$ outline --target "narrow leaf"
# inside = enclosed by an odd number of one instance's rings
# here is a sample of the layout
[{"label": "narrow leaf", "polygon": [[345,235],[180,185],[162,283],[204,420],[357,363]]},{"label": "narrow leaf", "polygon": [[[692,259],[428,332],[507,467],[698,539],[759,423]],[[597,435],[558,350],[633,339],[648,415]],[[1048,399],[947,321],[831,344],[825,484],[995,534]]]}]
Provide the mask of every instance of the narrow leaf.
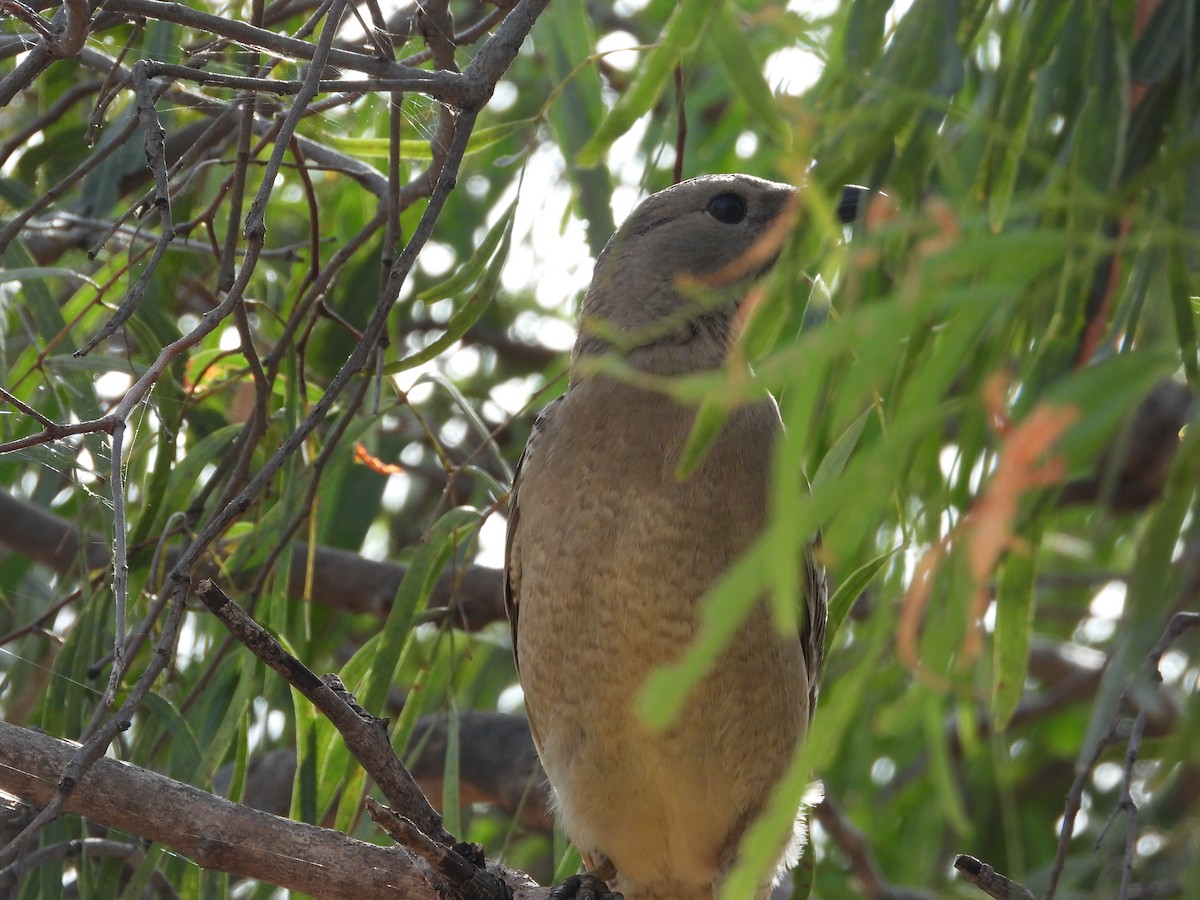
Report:
[{"label": "narrow leaf", "polygon": [[[536,124],[536,119],[521,119],[475,130],[468,142],[466,155],[475,154],[496,144],[508,137]],[[388,159],[390,154],[390,138],[360,138],[339,136],[328,138],[329,143],[336,148],[357,158]],[[400,158],[414,161],[429,161],[433,158],[429,141],[415,139],[400,139]]]},{"label": "narrow leaf", "polygon": [[708,22],[722,4],[706,0],[684,0],[679,3],[663,31],[661,42],[647,54],[634,80],[614,106],[590,140],[579,152],[575,163],[585,168],[600,164],[603,155],[619,137],[626,133],[636,120],[651,110],[660,96],[681,55],[696,43]]},{"label": "narrow leaf", "polygon": [[1002,564],[997,582],[993,675],[993,717],[996,730],[1003,730],[1012,718],[1022,697],[1027,670],[1033,623],[1037,548],[1040,544],[1043,518],[1038,516],[1028,523],[1022,535],[1023,541],[1032,548],[1009,553]]},{"label": "narrow leaf", "polygon": [[728,2],[715,3],[713,27],[710,32],[712,44],[733,88],[745,103],[756,123],[767,131],[786,149],[791,146],[791,129],[780,113],[776,100],[762,73],[762,67],[756,63],[750,46],[743,33],[734,11]]}]

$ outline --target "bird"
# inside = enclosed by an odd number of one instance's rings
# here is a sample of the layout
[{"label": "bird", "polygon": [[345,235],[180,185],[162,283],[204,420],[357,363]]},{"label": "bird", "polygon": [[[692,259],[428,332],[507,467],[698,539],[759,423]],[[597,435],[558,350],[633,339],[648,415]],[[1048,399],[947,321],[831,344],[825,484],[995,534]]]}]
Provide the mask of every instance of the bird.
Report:
[{"label": "bird", "polygon": [[[704,457],[687,478],[675,475],[698,410],[596,361],[615,356],[628,372],[675,377],[722,367],[737,335],[742,301],[755,280],[772,266],[794,218],[798,192],[792,186],[742,174],[695,177],[649,195],[623,223],[601,251],[583,301],[567,390],[536,418],[510,492],[505,555],[505,601],[527,716],[565,833],[580,851],[588,874],[554,896],[605,895],[633,900],[712,900],[737,859],[739,840],[763,809],[808,731],[818,693],[826,616],[826,580],[810,549],[803,557],[804,608],[794,633],[781,633],[764,596],[664,731],[649,727],[635,706],[648,675],[680,658],[699,632],[699,601],[765,528],[773,451],[782,427],[778,406],[769,395],[734,407]],[[769,894],[769,879],[754,896]]]}]

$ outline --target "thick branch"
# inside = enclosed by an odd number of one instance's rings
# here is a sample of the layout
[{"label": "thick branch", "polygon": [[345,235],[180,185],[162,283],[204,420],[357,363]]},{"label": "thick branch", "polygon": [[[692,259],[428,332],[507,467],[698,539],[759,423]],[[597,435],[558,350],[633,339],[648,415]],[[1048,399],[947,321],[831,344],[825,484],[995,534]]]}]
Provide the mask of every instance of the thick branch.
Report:
[{"label": "thick branch", "polygon": [[[139,767],[103,757],[87,772],[65,803],[64,811],[162,844],[185,855],[204,867],[250,877],[322,898],[346,898],[350,900],[443,900],[450,895],[433,883],[434,874],[401,848],[384,848],[351,838],[333,830],[293,821],[245,807]],[[55,794],[59,774],[74,756],[78,745],[0,721],[0,789],[35,805],[47,803]],[[504,900],[504,890],[511,891],[511,900],[547,900],[551,889],[538,887],[526,874],[490,863],[486,868],[505,885],[491,900]]]},{"label": "thick branch", "polygon": [[35,78],[55,61],[68,58],[77,54],[84,45],[88,34],[89,18],[88,4],[83,0],[64,0],[49,27],[37,29],[43,36],[39,42],[11,72],[0,81],[0,107],[7,105],[18,93],[32,83]]},{"label": "thick branch", "polygon": [[209,608],[235,636],[260,659],[281,675],[321,711],[338,730],[350,751],[388,797],[389,801],[431,838],[446,845],[453,843],[453,837],[444,830],[441,817],[431,807],[414,780],[397,758],[388,740],[385,722],[360,709],[337,680],[321,679],[289,653],[210,580],[200,582],[197,593]]},{"label": "thick branch", "polygon": [[[291,548],[288,596],[354,612],[386,615],[407,568],[398,564],[372,561],[348,550],[320,546],[312,549],[311,584],[309,580],[309,547],[298,543]],[[81,561],[88,570],[104,568],[111,564],[111,543],[95,535],[81,535],[75,525],[41,507],[0,490],[0,543],[64,575]],[[430,610],[442,609],[458,628],[474,631],[503,618],[501,570],[472,565],[443,571],[429,599]],[[199,575],[214,574],[202,566]],[[173,563],[174,555],[168,555],[168,564]]]},{"label": "thick branch", "polygon": [[[89,769],[67,800],[63,811],[80,814],[98,823],[159,842],[192,858],[202,867],[245,875],[316,896],[352,900],[404,897],[420,900],[437,896],[411,856],[399,848],[384,848],[358,841],[334,831],[291,821],[244,807],[138,767],[102,757]],[[48,803],[55,794],[60,774],[74,756],[79,746],[0,721],[0,788],[37,805]]]}]

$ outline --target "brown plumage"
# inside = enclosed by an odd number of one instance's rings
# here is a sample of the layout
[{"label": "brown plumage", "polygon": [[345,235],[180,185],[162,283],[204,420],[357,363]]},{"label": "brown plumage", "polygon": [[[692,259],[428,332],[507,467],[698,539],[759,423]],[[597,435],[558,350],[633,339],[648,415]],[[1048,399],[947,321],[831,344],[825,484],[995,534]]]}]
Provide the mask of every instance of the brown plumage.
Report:
[{"label": "brown plumage", "polygon": [[709,674],[694,688],[674,726],[660,734],[644,725],[632,705],[650,672],[679,658],[697,634],[697,601],[763,530],[771,459],[781,422],[772,398],[735,408],[696,471],[681,481],[674,474],[696,410],[605,374],[588,374],[580,361],[612,350],[642,372],[671,375],[717,368],[725,360],[748,279],[770,266],[795,193],[789,186],[738,175],[695,178],[647,198],[618,231],[601,254],[584,303],[568,391],[539,417],[515,478],[508,529],[506,598],[529,721],[566,830],[589,864],[630,900],[709,900],[733,862],[741,835],[761,810],[808,728],[816,697],[825,621],[825,584],[819,569],[806,559],[808,589],[800,634],[780,635],[764,602],[755,608]]}]

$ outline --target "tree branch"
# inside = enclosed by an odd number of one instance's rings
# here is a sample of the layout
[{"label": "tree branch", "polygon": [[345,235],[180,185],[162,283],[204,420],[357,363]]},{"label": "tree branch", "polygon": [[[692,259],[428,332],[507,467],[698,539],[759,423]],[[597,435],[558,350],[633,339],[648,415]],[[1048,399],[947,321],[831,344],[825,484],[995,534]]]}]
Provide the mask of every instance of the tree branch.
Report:
[{"label": "tree branch", "polygon": [[[98,823],[156,841],[186,855],[205,868],[240,874],[317,896],[332,898],[393,900],[397,895],[419,900],[436,897],[412,856],[400,848],[384,848],[358,841],[331,830],[291,821],[244,807],[144,769],[102,757],[93,764],[64,803],[63,812],[81,814]],[[78,751],[80,746],[0,721],[0,788],[37,805],[48,804],[55,795],[59,776]]]},{"label": "tree branch", "polygon": [[[472,896],[476,900],[548,900],[552,889],[539,887],[524,873],[494,864],[485,866],[498,886],[495,893],[469,895],[437,883],[438,876],[421,861],[400,847],[385,848],[351,838],[334,830],[289,820],[243,806],[142,768],[109,758],[101,758],[90,768],[67,799],[63,811],[160,843],[185,855],[202,867],[254,878],[317,897],[338,900],[442,900]],[[58,775],[79,749],[76,744],[0,721],[0,790],[40,806],[54,798]]]},{"label": "tree branch", "polygon": [[441,816],[433,810],[412,777],[396,757],[388,739],[384,720],[374,717],[357,705],[336,676],[318,677],[298,660],[286,652],[281,645],[210,580],[203,580],[196,591],[212,613],[252,652],[307,698],[338,729],[351,753],[376,782],[390,802],[429,837],[444,845],[452,844],[455,839],[443,828]]},{"label": "tree branch", "polygon": [[[404,565],[370,560],[345,549],[296,543],[292,547],[287,591],[289,596],[356,613],[386,615],[407,569]],[[63,575],[80,563],[88,570],[103,569],[111,564],[111,544],[98,535],[82,534],[74,524],[32,502],[20,499],[0,488],[0,543]],[[461,630],[474,631],[504,618],[501,570],[480,566],[468,565],[443,571],[430,595],[428,619],[438,621],[448,618]],[[215,574],[208,566],[200,566],[198,576]],[[176,554],[167,556],[168,566],[177,558]],[[308,583],[310,556],[312,579]]]}]

